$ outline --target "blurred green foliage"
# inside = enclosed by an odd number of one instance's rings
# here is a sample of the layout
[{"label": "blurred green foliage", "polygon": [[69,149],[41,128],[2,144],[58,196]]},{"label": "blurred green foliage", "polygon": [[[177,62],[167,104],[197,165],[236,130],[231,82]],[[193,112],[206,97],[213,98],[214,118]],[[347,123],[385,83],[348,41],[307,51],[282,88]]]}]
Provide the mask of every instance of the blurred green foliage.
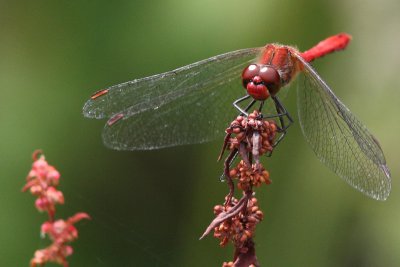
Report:
[{"label": "blurred green foliage", "polygon": [[[76,253],[70,258],[71,266],[218,266],[231,259],[232,247],[220,249],[216,239],[197,240],[213,216],[212,207],[222,202],[227,186],[217,181],[223,165],[215,161],[222,141],[150,152],[117,152],[106,149],[101,142],[102,122],[84,119],[81,113],[82,106],[91,93],[106,86],[165,71],[231,50],[260,46],[268,42],[278,42],[306,49],[325,37],[343,31],[353,35],[353,42],[346,51],[319,60],[315,66],[337,94],[380,140],[393,176],[393,193],[386,202],[374,201],[353,190],[320,163],[306,144],[297,122],[271,159],[264,160],[273,180],[273,185],[258,189],[259,206],[265,211],[265,219],[257,228],[257,253],[262,266],[400,266],[399,193],[399,114],[400,84],[397,72],[400,66],[399,42],[400,2],[394,0],[381,2],[373,1],[250,1],[225,0],[221,1],[138,1],[0,1],[0,184],[0,266],[27,266],[35,250],[48,245],[39,238],[39,227],[46,217],[35,210],[31,195],[19,193],[31,164],[30,154],[37,148],[43,149],[49,162],[57,167],[62,175],[61,186],[66,198],[66,204],[58,209],[58,216],[67,217],[79,211],[87,211],[94,220],[78,224],[81,238],[73,244]],[[291,93],[284,103],[296,115],[295,94]]]}]

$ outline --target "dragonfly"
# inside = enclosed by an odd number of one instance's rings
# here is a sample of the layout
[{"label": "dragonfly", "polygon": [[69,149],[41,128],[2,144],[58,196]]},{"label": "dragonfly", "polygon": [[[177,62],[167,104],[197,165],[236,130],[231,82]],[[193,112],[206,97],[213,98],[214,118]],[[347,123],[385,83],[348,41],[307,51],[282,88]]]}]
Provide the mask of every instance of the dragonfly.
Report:
[{"label": "dragonfly", "polygon": [[[333,52],[345,49],[352,37],[344,32],[327,38],[305,52],[300,52],[296,47],[272,43],[261,47],[238,50],[219,55],[167,72],[118,84],[95,92],[85,104],[82,112],[86,118],[107,119],[102,135],[103,142],[107,147],[118,150],[151,150],[181,145],[204,143],[224,136],[224,130],[229,122],[239,113],[245,116],[254,103],[259,103],[259,109],[264,108],[264,117],[277,118],[280,123],[281,140],[293,120],[279,98],[292,81],[298,78],[297,95],[298,118],[305,138],[318,158],[335,173],[353,187],[371,198],[378,200],[386,200],[391,190],[391,175],[382,150],[377,140],[335,94],[310,64],[314,60]],[[242,107],[248,101],[247,107]]]}]

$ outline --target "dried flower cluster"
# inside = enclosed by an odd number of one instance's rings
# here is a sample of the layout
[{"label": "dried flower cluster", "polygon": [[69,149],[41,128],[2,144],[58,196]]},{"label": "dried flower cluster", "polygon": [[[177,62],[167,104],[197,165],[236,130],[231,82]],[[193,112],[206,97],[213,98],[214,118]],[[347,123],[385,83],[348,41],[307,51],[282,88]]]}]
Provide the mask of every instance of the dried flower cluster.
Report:
[{"label": "dried flower cluster", "polygon": [[[255,267],[259,266],[255,251],[253,237],[254,237],[256,225],[263,219],[263,213],[259,208],[257,204],[257,200],[254,196],[253,187],[258,187],[262,184],[271,184],[269,174],[262,165],[259,159],[261,155],[272,152],[274,143],[278,129],[274,121],[265,121],[257,110],[247,116],[238,116],[230,125],[226,131],[226,135],[223,147],[219,159],[220,160],[225,150],[229,150],[230,154],[225,161],[225,165],[224,174],[227,180],[230,190],[224,205],[218,205],[214,207],[214,213],[216,217],[210,224],[201,238],[207,235],[214,229],[214,236],[220,240],[220,245],[224,246],[230,242],[234,245],[235,249],[234,261],[223,263],[223,267]],[[237,187],[243,191],[243,196],[240,200],[234,199],[233,194],[234,188],[232,179],[237,179]],[[235,167],[231,168],[232,162],[238,154],[241,159]]]},{"label": "dried flower cluster", "polygon": [[[229,149],[231,150],[240,148],[240,144],[242,143],[246,144],[247,151],[250,152],[254,149],[259,150],[256,152],[260,155],[262,155],[273,150],[272,143],[276,135],[277,127],[274,121],[268,121],[261,119],[259,111],[255,111],[247,117],[243,116],[239,116],[229,125],[231,126],[226,129],[226,133],[229,135],[230,139],[228,142],[230,145]],[[258,132],[260,135],[260,137],[254,136],[254,138],[258,138],[257,143],[253,146],[255,140],[253,140],[253,132]],[[235,134],[235,136],[231,138],[231,134]]]},{"label": "dried flower cluster", "polygon": [[[225,246],[231,240],[234,244],[235,248],[240,249],[240,253],[245,253],[248,251],[248,247],[246,246],[246,242],[251,239],[255,229],[256,224],[258,224],[263,218],[263,212],[258,208],[257,203],[257,199],[253,197],[247,201],[247,207],[243,209],[237,214],[229,220],[225,220],[214,229],[214,237],[215,237],[221,240],[220,245]],[[233,197],[229,206],[218,205],[214,207],[214,214],[217,216],[226,211],[230,210],[238,204],[238,200]]]},{"label": "dried flower cluster", "polygon": [[263,183],[267,184],[267,185],[271,183],[271,179],[270,181],[269,176],[268,170],[267,172],[262,165],[258,165],[254,164],[250,167],[242,160],[241,160],[238,165],[234,168],[230,170],[230,177],[238,179],[237,187],[242,190],[245,191],[251,190],[253,186],[258,187]]},{"label": "dried flower cluster", "polygon": [[78,232],[74,225],[77,222],[83,219],[90,219],[89,215],[83,212],[78,213],[66,220],[61,219],[55,220],[56,204],[64,204],[64,197],[62,192],[56,189],[59,183],[60,178],[60,174],[53,166],[49,165],[41,151],[35,151],[33,154],[33,161],[32,168],[27,177],[27,182],[22,191],[30,190],[31,194],[37,197],[35,205],[39,212],[48,212],[48,221],[44,222],[41,227],[41,234],[43,237],[47,235],[53,243],[45,249],[37,250],[30,264],[30,267],[41,266],[49,262],[57,263],[65,267],[69,264],[65,258],[73,253],[73,248],[67,244],[78,238]]}]

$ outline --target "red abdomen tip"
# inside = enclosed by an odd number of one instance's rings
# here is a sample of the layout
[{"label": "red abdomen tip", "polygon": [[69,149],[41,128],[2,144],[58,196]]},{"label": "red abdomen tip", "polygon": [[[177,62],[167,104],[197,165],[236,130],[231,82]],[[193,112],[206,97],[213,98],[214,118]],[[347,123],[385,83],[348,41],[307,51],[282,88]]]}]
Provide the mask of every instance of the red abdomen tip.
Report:
[{"label": "red abdomen tip", "polygon": [[307,62],[310,62],[317,58],[322,57],[327,54],[337,51],[345,49],[349,43],[351,39],[350,35],[345,33],[342,33],[329,37],[324,40],[320,42],[315,46],[308,50],[300,54]]}]

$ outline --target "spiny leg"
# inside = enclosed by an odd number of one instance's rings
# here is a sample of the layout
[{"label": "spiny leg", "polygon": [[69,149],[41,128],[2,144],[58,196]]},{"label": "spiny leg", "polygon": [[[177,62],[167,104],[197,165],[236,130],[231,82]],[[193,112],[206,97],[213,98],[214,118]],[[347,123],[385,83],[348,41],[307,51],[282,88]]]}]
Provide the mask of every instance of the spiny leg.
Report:
[{"label": "spiny leg", "polygon": [[[293,124],[293,120],[292,118],[277,96],[272,96],[272,98],[274,102],[277,113],[276,115],[271,115],[264,118],[278,118],[279,120],[280,125],[281,126],[277,125],[278,129],[278,132],[281,133],[281,134],[277,140],[271,145],[274,149],[282,140],[286,134],[287,133],[287,129]],[[268,158],[272,155],[272,151],[267,154]],[[287,125],[285,121],[285,116],[286,117],[288,121]]]},{"label": "spiny leg", "polygon": [[264,104],[264,101],[261,101],[259,108],[259,110],[258,110],[260,113],[260,115]]},{"label": "spiny leg", "polygon": [[233,106],[243,115],[247,117],[248,115],[247,111],[253,106],[256,101],[255,99],[252,100],[248,106],[244,109],[242,108],[238,105],[239,103],[244,101],[251,97],[250,95],[245,95],[245,96],[238,99],[233,102]]},{"label": "spiny leg", "polygon": [[[292,118],[286,109],[282,104],[277,96],[273,96],[272,98],[275,104],[276,109],[277,113],[279,116],[279,120],[281,125],[278,129],[282,134],[278,139],[273,145],[273,147],[277,146],[279,142],[283,139],[287,132],[287,129],[293,124],[293,120]],[[289,121],[287,125],[285,125],[285,121],[284,118],[285,116],[288,120]]]},{"label": "spiny leg", "polygon": [[[246,108],[245,111],[248,112],[251,107],[255,104],[256,100],[254,98]],[[245,115],[244,113],[243,115]]]},{"label": "spiny leg", "polygon": [[263,115],[261,112],[264,105],[264,101],[262,101],[260,102],[259,111],[258,109],[259,115],[257,117],[258,121],[259,120],[263,119],[264,116]]}]

